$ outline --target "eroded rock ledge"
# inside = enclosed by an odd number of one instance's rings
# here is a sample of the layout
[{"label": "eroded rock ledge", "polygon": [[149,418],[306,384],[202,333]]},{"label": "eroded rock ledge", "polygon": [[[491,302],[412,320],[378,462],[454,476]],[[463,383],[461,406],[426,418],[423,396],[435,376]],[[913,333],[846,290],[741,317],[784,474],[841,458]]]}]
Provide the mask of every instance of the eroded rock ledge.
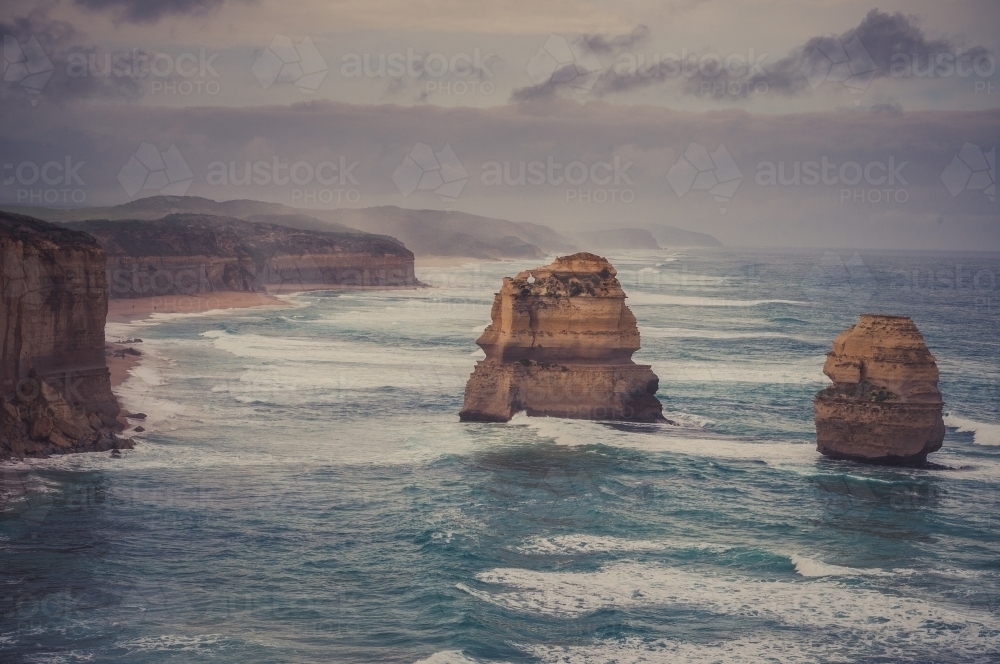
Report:
[{"label": "eroded rock ledge", "polygon": [[120,408],[112,392],[104,352],[104,330],[108,303],[104,252],[93,238],[84,233],[68,230],[25,216],[0,213],[0,294],[0,379],[2,386],[0,417],[0,458],[38,456],[85,451],[99,451],[132,447],[132,442],[115,435],[124,428],[117,420]]},{"label": "eroded rock ledge", "polygon": [[635,317],[625,304],[625,296],[612,265],[604,258],[585,252],[555,259],[552,264],[505,278],[500,292],[496,294],[491,313],[492,322],[477,341],[487,356],[478,363],[468,382],[460,418],[464,421],[506,421],[519,411],[538,416],[647,422],[664,421],[661,404],[655,397],[659,380],[648,365],[636,365],[630,357],[640,346]]},{"label": "eroded rock ledge", "polygon": [[818,451],[827,456],[890,464],[919,465],[924,463],[928,454],[941,448],[945,430],[942,418],[943,399],[937,387],[939,375],[934,356],[929,351],[921,334],[911,319],[903,316],[867,314],[836,338],[822,370],[835,384],[817,393],[814,402]]}]

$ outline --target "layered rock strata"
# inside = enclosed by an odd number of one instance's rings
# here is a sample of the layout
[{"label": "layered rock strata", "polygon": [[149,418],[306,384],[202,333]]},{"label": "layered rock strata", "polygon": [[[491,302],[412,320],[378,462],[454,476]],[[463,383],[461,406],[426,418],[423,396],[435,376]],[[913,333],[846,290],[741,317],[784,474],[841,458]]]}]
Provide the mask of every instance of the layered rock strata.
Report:
[{"label": "layered rock strata", "polygon": [[0,377],[2,384],[2,408],[0,412],[0,458],[33,456],[131,447],[131,442],[115,436],[123,427],[116,419],[120,409],[112,390],[104,352],[104,331],[108,304],[104,253],[93,237],[20,215],[0,213],[0,291],[3,299],[0,308]]},{"label": "layered rock strata", "polygon": [[818,451],[827,456],[890,464],[919,465],[925,462],[928,454],[941,448],[945,430],[942,418],[942,396],[937,387],[939,375],[934,356],[929,351],[921,334],[911,319],[903,316],[877,315],[861,315],[859,322],[837,336],[822,370],[835,384],[817,393],[814,402]]},{"label": "layered rock strata", "polygon": [[478,363],[466,386],[464,406],[459,417],[464,421],[506,421],[521,410],[529,415],[601,420],[664,421],[661,404],[655,397],[659,380],[648,365],[636,365],[630,357],[641,346],[635,318],[628,307],[614,267],[605,259],[585,252],[555,259],[552,264],[505,278],[501,290],[495,296],[489,325],[477,341],[487,357]]},{"label": "layered rock strata", "polygon": [[157,220],[90,221],[73,223],[70,227],[86,231],[96,238],[108,255],[107,276],[111,298],[136,298],[224,291],[246,292],[331,286],[354,287],[418,286],[414,273],[413,254],[394,238],[359,232],[325,232],[301,230],[270,223],[251,222],[229,217],[193,214],[173,214]]}]

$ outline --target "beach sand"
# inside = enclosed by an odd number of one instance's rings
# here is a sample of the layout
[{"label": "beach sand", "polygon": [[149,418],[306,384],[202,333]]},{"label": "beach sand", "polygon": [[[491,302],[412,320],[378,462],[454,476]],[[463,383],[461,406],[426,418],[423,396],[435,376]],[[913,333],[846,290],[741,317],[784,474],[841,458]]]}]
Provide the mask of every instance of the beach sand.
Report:
[{"label": "beach sand", "polygon": [[265,293],[231,292],[221,292],[203,293],[188,295],[171,295],[132,299],[110,299],[107,321],[112,322],[126,323],[146,318],[155,313],[199,313],[213,310],[268,306],[291,306],[282,300]]},{"label": "beach sand", "polygon": [[[147,318],[155,313],[175,314],[180,313],[190,314],[210,311],[256,307],[284,307],[293,306],[274,295],[315,290],[385,290],[387,287],[340,287],[329,284],[289,284],[286,288],[279,285],[268,285],[268,292],[239,292],[225,291],[184,295],[169,295],[146,298],[109,300],[107,323],[128,323]],[[129,371],[140,364],[142,355],[120,354],[125,349],[131,347],[142,352],[142,343],[117,343],[124,340],[107,339],[105,348],[106,360],[111,373],[112,388],[120,386],[129,376]],[[463,264],[475,259],[444,257],[446,264]],[[404,286],[399,288],[414,288],[414,286]]]},{"label": "beach sand", "polygon": [[[216,292],[177,296],[162,296],[134,299],[113,299],[109,301],[107,322],[127,323],[147,318],[154,313],[198,313],[215,310],[234,309],[265,306],[282,307],[291,306],[286,302],[266,293],[224,292]],[[128,379],[130,370],[140,364],[142,356],[121,352],[130,347],[143,353],[142,343],[119,343],[122,339],[106,339],[105,352],[107,365],[111,373],[111,387],[117,388]]]},{"label": "beach sand", "polygon": [[133,347],[141,352],[141,344],[128,344],[106,343],[105,348],[106,362],[111,374],[111,387],[115,388],[121,385],[129,376],[129,370],[139,364],[141,360],[141,356],[120,353],[127,348]]}]

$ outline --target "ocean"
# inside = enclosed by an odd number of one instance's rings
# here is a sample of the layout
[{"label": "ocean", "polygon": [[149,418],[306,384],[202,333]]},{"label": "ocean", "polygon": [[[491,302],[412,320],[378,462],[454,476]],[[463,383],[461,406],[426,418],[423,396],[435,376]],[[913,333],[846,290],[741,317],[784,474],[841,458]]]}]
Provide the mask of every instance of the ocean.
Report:
[{"label": "ocean", "polygon": [[[430,289],[314,292],[283,296],[289,307],[157,316],[134,324],[108,324],[109,340],[142,337],[143,362],[118,391],[126,408],[148,414],[136,448],[121,455],[75,455],[3,466],[0,520],[0,662],[573,662],[983,662],[1000,660],[1000,255],[988,254],[683,249],[611,254],[642,335],[635,361],[651,364],[660,379],[659,397],[675,426],[516,417],[508,424],[459,423],[465,381],[482,353],[475,344],[502,278],[543,261],[417,269]],[[929,469],[879,467],[826,459],[816,452],[811,397],[829,382],[820,369],[834,337],[866,312],[911,315],[938,361],[949,430]]]}]

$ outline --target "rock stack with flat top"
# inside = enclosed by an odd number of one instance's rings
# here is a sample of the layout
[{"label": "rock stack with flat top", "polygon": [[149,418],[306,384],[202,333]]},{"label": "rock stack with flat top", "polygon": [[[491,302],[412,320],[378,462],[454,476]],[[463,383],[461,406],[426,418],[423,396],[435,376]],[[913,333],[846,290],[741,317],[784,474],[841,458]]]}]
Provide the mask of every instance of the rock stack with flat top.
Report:
[{"label": "rock stack with flat top", "polygon": [[943,399],[937,387],[939,375],[934,356],[929,351],[921,334],[911,319],[904,316],[866,314],[833,341],[833,350],[828,354],[823,371],[835,384],[817,393],[814,402],[818,451],[827,456],[898,465],[919,465],[924,463],[928,454],[941,448],[945,430],[942,418]]},{"label": "rock stack with flat top", "polygon": [[636,321],[628,307],[614,267],[604,258],[587,252],[559,258],[549,265],[504,278],[502,288],[495,296],[490,323],[476,343],[486,352],[486,358],[478,363],[466,386],[464,406],[460,414],[462,421],[508,421],[516,412],[525,411],[528,415],[601,420],[664,421],[661,404],[655,397],[659,380],[648,365],[636,365],[630,357],[641,346]]}]

